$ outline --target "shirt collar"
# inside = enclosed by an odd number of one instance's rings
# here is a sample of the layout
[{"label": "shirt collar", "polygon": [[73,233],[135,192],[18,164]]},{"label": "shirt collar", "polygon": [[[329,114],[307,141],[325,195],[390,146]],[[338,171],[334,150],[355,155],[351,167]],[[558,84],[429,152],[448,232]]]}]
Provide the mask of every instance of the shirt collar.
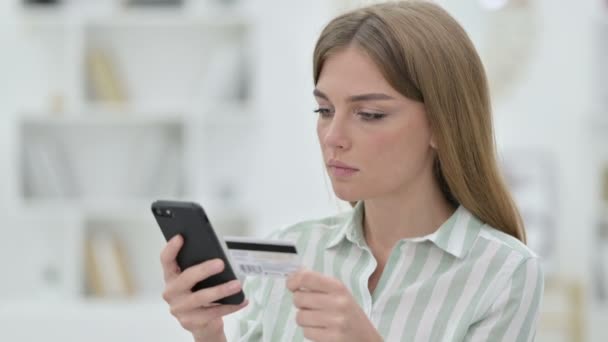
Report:
[{"label": "shirt collar", "polygon": [[361,247],[366,245],[363,234],[362,223],[364,208],[363,201],[358,201],[352,210],[352,213],[348,217],[343,224],[336,228],[328,238],[326,248],[333,248],[345,239],[347,239]]},{"label": "shirt collar", "polygon": [[[429,241],[433,243],[442,250],[458,258],[464,257],[471,249],[483,225],[483,223],[469,211],[461,205],[460,205],[454,213],[434,232],[425,236],[403,239],[399,243],[408,242],[416,242]],[[367,246],[363,234],[362,221],[364,210],[363,201],[359,201],[353,209],[352,213],[344,223],[335,229],[328,238],[326,248],[333,248],[345,239],[361,247]]]},{"label": "shirt collar", "polygon": [[471,249],[483,225],[483,223],[468,210],[460,205],[450,218],[445,222],[433,233],[417,239],[432,241],[438,247],[448,253],[458,258],[463,258]]}]

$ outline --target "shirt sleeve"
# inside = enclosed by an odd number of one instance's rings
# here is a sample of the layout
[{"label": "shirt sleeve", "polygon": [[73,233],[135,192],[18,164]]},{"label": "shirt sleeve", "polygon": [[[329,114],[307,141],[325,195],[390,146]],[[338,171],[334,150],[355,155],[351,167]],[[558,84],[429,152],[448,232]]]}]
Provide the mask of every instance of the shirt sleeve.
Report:
[{"label": "shirt sleeve", "polygon": [[506,285],[488,311],[482,318],[470,326],[465,336],[464,341],[476,342],[481,341],[520,341],[525,342],[535,340],[536,326],[541,300],[544,290],[544,277],[538,257],[531,257],[523,261],[516,269]]}]

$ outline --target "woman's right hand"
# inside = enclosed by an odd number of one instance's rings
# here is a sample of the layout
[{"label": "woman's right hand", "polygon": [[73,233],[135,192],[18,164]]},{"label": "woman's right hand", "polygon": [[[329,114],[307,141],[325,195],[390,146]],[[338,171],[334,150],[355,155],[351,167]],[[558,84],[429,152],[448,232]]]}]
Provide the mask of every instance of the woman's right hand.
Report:
[{"label": "woman's right hand", "polygon": [[237,293],[242,289],[239,281],[235,280],[216,286],[192,292],[191,289],[196,283],[222,271],[224,267],[223,261],[219,259],[210,260],[188,268],[182,272],[176,262],[176,257],[183,244],[183,238],[178,235],[170,240],[161,252],[161,261],[163,269],[165,284],[165,288],[162,297],[169,304],[171,314],[176,317],[182,327],[192,333],[196,341],[225,341],[222,317],[239,310],[247,305],[247,299],[239,305],[219,305],[214,302],[227,296]]}]

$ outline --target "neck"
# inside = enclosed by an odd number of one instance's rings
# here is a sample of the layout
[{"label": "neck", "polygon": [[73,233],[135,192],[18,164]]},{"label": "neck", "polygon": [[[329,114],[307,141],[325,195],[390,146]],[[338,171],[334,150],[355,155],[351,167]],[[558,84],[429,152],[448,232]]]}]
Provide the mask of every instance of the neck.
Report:
[{"label": "neck", "polygon": [[414,186],[408,186],[406,190],[394,195],[364,200],[364,210],[363,227],[366,240],[371,249],[382,254],[388,254],[396,243],[401,239],[425,236],[434,232],[454,213],[455,209],[447,200],[441,191],[438,183],[432,173],[427,173],[427,179],[414,182]]}]

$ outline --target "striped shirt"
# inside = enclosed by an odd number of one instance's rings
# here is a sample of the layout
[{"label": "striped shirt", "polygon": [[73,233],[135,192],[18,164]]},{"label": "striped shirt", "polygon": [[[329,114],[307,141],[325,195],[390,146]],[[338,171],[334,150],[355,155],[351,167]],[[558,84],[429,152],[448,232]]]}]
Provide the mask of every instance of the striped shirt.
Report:
[{"label": "striped shirt", "polygon": [[[274,237],[295,242],[305,267],[339,279],[343,282],[373,324],[386,341],[530,341],[534,339],[535,329],[544,283],[539,258],[518,240],[483,223],[461,205],[449,219],[432,234],[421,237],[400,240],[392,250],[379,281],[373,293],[369,291],[368,280],[376,268],[377,263],[365,241],[362,228],[363,206],[360,201],[351,211],[340,215],[318,220],[303,222],[277,232]],[[285,287],[285,279],[258,277],[248,278],[244,287],[251,304],[239,315],[237,334],[239,341],[304,341],[302,329],[295,323],[296,310],[292,302],[291,292]]]}]

